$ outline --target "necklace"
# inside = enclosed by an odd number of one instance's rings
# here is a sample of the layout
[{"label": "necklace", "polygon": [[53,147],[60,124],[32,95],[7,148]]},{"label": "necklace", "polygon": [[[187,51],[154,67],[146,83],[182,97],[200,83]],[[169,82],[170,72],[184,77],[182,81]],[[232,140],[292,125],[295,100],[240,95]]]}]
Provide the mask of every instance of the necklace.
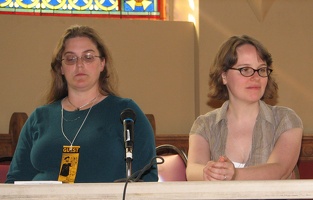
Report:
[{"label": "necklace", "polygon": [[75,107],[75,110],[78,111],[79,111],[83,108],[92,103],[94,103],[94,102],[98,97],[100,94],[100,92],[97,96],[90,101],[83,105],[79,107],[76,106],[70,101],[68,97],[67,98],[68,102],[74,107]]},{"label": "necklace", "polygon": [[64,119],[63,107],[62,105],[61,112],[61,129],[62,133],[65,138],[70,144],[70,152],[72,149],[72,147],[75,140],[84,124],[93,106],[95,101],[93,100],[96,100],[99,95],[100,94],[98,94],[95,99],[92,100],[92,104],[87,113],[82,123],[74,137],[72,141],[69,140],[64,131],[64,127],[63,123]]},{"label": "necklace", "polygon": [[78,117],[74,119],[67,119],[64,117],[63,116],[64,121],[68,122],[72,122],[77,120],[81,118],[79,117]]}]

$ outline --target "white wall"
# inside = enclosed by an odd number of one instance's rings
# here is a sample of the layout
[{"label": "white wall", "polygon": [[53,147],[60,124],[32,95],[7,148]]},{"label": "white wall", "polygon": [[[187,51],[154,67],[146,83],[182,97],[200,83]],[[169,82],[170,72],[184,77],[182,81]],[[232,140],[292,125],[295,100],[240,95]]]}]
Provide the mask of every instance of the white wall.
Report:
[{"label": "white wall", "polygon": [[[0,109],[0,132],[7,132],[9,119],[12,112],[19,111],[31,112],[36,106],[41,105],[40,101],[49,81],[49,70],[50,56],[56,42],[65,28],[72,23],[82,23],[92,25],[100,31],[111,50],[120,76],[120,91],[123,96],[133,98],[142,108],[147,113],[152,113],[156,116],[157,134],[163,134],[188,133],[195,117],[213,109],[207,105],[208,79],[208,71],[220,44],[232,35],[248,34],[258,39],[265,44],[273,55],[274,63],[274,75],[279,85],[279,94],[278,105],[288,106],[296,111],[303,120],[306,134],[313,133],[312,115],[313,111],[313,85],[311,78],[313,71],[313,60],[311,55],[313,51],[313,1],[307,0],[197,0],[199,9],[199,20],[195,26],[189,22],[177,22],[187,19],[186,15],[175,15],[176,22],[160,21],[95,19],[77,18],[43,17],[8,16],[0,15],[1,72]],[[187,0],[171,0],[177,12],[190,12]],[[254,1],[261,10],[254,10],[251,5]],[[264,14],[261,20],[258,11]]]},{"label": "white wall", "polygon": [[271,4],[263,19],[260,21],[247,0],[199,0],[200,16],[199,60],[200,96],[200,114],[205,113],[213,108],[206,106],[208,86],[208,72],[218,48],[223,41],[234,35],[247,34],[256,38],[262,42],[268,49],[272,55],[274,63],[274,70],[273,74],[277,81],[279,86],[279,93],[278,104],[292,108],[297,112],[304,122],[304,132],[308,134],[313,132],[312,114],[313,112],[313,84],[312,80],[313,66],[312,51],[313,53],[313,1],[307,0],[283,0],[251,1],[249,2],[264,3],[259,6],[266,10],[267,3]]},{"label": "white wall", "polygon": [[38,106],[43,103],[42,99],[50,81],[50,62],[52,51],[64,30],[71,24],[87,24],[97,29],[104,39],[110,49],[113,56],[115,66],[118,70],[120,83],[120,92],[122,96],[134,99],[145,113],[151,113],[155,115],[158,134],[188,133],[195,116],[194,87],[194,41],[195,33],[193,24],[188,22],[147,21],[143,20],[125,20],[51,17],[38,17],[6,15],[0,15],[0,25],[1,29],[0,36],[1,51],[0,58],[1,62],[0,97],[0,133],[8,133],[9,118],[13,112],[25,112],[29,114]]}]

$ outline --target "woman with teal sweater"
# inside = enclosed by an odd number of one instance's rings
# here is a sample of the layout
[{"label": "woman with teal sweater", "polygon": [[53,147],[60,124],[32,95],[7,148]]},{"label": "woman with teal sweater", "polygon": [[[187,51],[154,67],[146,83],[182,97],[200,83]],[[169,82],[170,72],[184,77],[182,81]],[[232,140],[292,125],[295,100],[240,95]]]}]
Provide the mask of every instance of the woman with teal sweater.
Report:
[{"label": "woman with teal sweater", "polygon": [[[118,97],[115,87],[115,73],[111,64],[109,52],[95,30],[87,26],[70,26],[61,38],[54,52],[51,65],[52,81],[51,88],[47,99],[47,104],[38,108],[32,113],[22,129],[20,136],[7,177],[6,183],[14,183],[14,181],[61,181],[65,183],[79,183],[112,182],[126,178],[126,172],[124,138],[124,128],[119,115],[126,109],[130,108],[136,113],[136,119],[134,126],[134,144],[132,153],[133,157],[131,168],[133,173],[150,163],[156,154],[153,130],[148,120],[140,108],[132,99]],[[146,181],[158,181],[156,164],[154,165],[142,175],[141,180]]]}]

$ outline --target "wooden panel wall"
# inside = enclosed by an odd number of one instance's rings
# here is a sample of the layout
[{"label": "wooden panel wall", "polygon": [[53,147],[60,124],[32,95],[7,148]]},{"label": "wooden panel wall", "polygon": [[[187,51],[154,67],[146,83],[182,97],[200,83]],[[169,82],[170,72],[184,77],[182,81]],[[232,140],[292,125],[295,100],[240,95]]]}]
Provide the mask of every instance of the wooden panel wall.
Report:
[{"label": "wooden panel wall", "polygon": [[[171,144],[185,151],[186,155],[188,153],[189,143],[188,139],[189,135],[183,134],[179,134],[175,135],[157,135],[156,138],[156,145],[158,146],[164,144]],[[313,161],[313,135],[304,135],[302,139],[302,144],[300,156],[299,160],[308,161],[310,160]]]}]

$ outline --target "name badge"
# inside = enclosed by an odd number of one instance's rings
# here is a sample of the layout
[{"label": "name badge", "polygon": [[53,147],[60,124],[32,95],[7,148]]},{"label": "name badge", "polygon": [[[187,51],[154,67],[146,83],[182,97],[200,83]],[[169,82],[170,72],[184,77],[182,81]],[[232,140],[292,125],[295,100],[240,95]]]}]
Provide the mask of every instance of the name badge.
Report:
[{"label": "name badge", "polygon": [[62,161],[61,159],[60,170],[58,180],[58,181],[62,181],[64,183],[74,183],[75,181],[76,176],[78,167],[79,153],[80,146],[63,146]]}]

